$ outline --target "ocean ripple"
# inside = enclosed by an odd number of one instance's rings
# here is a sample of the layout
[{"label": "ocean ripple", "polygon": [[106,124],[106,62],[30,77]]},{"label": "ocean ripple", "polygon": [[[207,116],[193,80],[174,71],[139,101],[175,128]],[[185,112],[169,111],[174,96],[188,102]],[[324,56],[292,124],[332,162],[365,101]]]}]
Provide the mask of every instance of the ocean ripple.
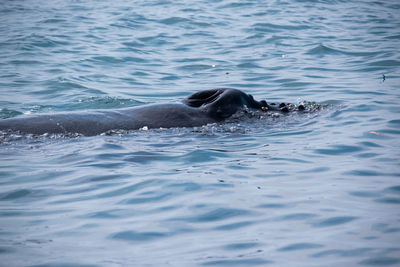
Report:
[{"label": "ocean ripple", "polygon": [[0,2],[0,119],[46,113],[127,108],[152,103],[178,103],[194,92],[207,89],[233,87],[269,102],[303,104],[307,111],[288,114],[242,111],[226,122],[197,127],[127,131],[115,130],[96,136],[86,137],[75,133],[34,135],[9,132],[0,132],[0,265],[11,266],[242,266],[395,266],[400,264],[399,247],[400,228],[398,224],[400,196],[399,170],[400,98],[399,15],[400,5],[397,0],[378,1],[310,0],[266,1],[124,1],[42,1],[25,0]]}]

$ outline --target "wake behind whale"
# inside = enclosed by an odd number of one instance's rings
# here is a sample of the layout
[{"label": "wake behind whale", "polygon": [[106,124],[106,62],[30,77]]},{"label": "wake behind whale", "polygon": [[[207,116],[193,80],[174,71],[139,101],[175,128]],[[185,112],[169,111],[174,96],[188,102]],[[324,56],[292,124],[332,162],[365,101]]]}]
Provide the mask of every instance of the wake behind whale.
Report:
[{"label": "wake behind whale", "polygon": [[182,103],[159,104],[145,105],[137,107],[113,110],[101,110],[61,113],[35,115],[31,116],[24,116],[0,120],[0,131],[15,132],[38,135],[47,134],[78,134],[88,136],[98,135],[113,130],[129,130],[161,128],[190,127],[200,126],[212,123],[223,123],[232,119],[232,116],[240,111],[256,111],[266,113],[276,112],[285,113],[305,110],[304,105],[280,104],[268,103],[264,100],[259,101],[255,100],[252,96],[236,89],[231,89],[224,88],[218,89],[206,90],[195,93],[184,99]]}]

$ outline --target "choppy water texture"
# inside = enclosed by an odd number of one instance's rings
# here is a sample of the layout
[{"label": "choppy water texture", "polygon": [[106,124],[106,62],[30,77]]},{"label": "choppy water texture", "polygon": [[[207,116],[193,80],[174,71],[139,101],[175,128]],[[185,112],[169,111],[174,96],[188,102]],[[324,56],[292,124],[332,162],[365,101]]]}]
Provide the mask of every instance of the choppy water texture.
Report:
[{"label": "choppy water texture", "polygon": [[225,87],[242,89],[260,99],[297,103],[303,101],[317,102],[323,109],[304,115],[292,115],[262,120],[251,119],[224,125],[213,125],[195,128],[140,131],[90,137],[58,136],[2,136],[0,147],[0,263],[5,266],[297,266],[400,266],[400,170],[399,166],[400,102],[400,5],[397,0],[379,1],[302,0],[282,1],[60,1],[4,1],[0,2],[0,118],[30,114],[102,108],[113,109],[152,103],[176,102],[198,90]]}]

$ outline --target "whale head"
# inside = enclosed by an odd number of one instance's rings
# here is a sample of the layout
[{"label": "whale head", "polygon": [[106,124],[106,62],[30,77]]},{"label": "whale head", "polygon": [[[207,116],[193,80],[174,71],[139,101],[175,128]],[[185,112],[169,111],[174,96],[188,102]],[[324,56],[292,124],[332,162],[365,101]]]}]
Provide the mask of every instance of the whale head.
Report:
[{"label": "whale head", "polygon": [[268,106],[266,100],[258,101],[254,100],[253,96],[236,89],[222,88],[218,89],[206,90],[195,93],[188,97],[184,99],[183,103],[191,107],[202,109],[215,119],[223,120],[229,117],[245,106],[249,108],[255,109],[262,110]]}]

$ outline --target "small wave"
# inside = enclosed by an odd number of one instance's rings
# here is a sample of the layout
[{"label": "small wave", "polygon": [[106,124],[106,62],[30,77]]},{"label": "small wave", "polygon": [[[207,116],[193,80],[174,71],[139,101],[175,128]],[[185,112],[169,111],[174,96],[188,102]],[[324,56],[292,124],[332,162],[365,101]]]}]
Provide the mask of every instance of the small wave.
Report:
[{"label": "small wave", "polygon": [[368,63],[369,66],[378,67],[387,67],[400,66],[400,61],[394,60],[379,60],[381,61],[376,61]]},{"label": "small wave", "polygon": [[347,223],[352,221],[356,219],[358,219],[358,217],[350,216],[337,216],[339,217],[334,217],[326,219],[323,220],[317,223],[313,224],[314,227],[330,227],[339,225]]},{"label": "small wave", "polygon": [[125,231],[121,232],[115,233],[110,236],[110,238],[118,240],[123,240],[133,242],[140,242],[156,240],[167,237],[169,235],[168,233],[158,232],[142,232],[128,231]]},{"label": "small wave", "polygon": [[92,58],[91,61],[98,63],[123,63],[123,60],[119,58],[110,56],[96,56]]},{"label": "small wave", "polygon": [[323,246],[323,245],[311,243],[296,243],[278,249],[278,251],[286,251],[284,252],[298,250],[311,249],[322,248]]},{"label": "small wave", "polygon": [[239,68],[249,69],[254,68],[261,68],[260,66],[254,63],[246,62],[248,63],[241,63],[236,66]]},{"label": "small wave", "polygon": [[[200,265],[209,266],[258,266],[256,265],[262,266],[273,263],[273,261],[266,260],[261,258],[247,258],[247,259],[240,258],[238,259],[223,259],[219,260],[207,261],[204,262]],[[239,256],[242,257],[244,256]]]},{"label": "small wave", "polygon": [[313,55],[341,55],[360,56],[372,56],[377,55],[380,53],[378,52],[364,52],[346,51],[335,48],[330,47],[323,44],[318,44],[318,45],[310,49],[306,52],[306,54]]},{"label": "small wave", "polygon": [[45,19],[39,22],[39,23],[48,24],[55,24],[63,22],[67,22],[68,21],[64,19],[52,18],[50,19]]},{"label": "small wave", "polygon": [[399,186],[395,186],[389,187],[385,189],[385,192],[387,192],[400,195],[400,184]]},{"label": "small wave", "polygon": [[400,41],[400,34],[395,34],[397,35],[392,35],[384,37],[386,39],[399,39]]},{"label": "small wave", "polygon": [[44,62],[35,60],[12,60],[7,63],[9,63],[13,65],[25,65],[23,66],[30,65],[35,65],[44,64]]},{"label": "small wave", "polygon": [[322,44],[320,44],[315,47],[307,51],[306,54],[310,54],[312,55],[316,54],[317,55],[334,54],[342,54],[342,51],[328,47]]},{"label": "small wave", "polygon": [[0,119],[4,119],[14,117],[20,115],[24,114],[23,113],[19,111],[15,110],[11,110],[6,108],[4,108],[0,110]]},{"label": "small wave", "polygon": [[181,218],[177,220],[181,220],[194,223],[204,223],[218,221],[222,221],[236,217],[245,217],[251,214],[251,211],[242,209],[226,208],[217,208],[200,214],[196,214],[190,217]]},{"label": "small wave", "polygon": [[168,44],[172,43],[166,39],[170,39],[172,38],[165,34],[159,34],[157,35],[142,37],[138,38],[139,41],[144,43],[148,46],[163,46],[167,44]]},{"label": "small wave", "polygon": [[106,96],[106,97],[97,97],[84,97],[76,99],[75,101],[64,104],[56,105],[44,105],[40,104],[27,107],[26,111],[22,112],[12,110],[4,109],[0,110],[0,118],[8,118],[13,117],[24,114],[30,114],[34,113],[36,114],[43,113],[56,112],[77,111],[81,110],[104,109],[114,109],[137,106],[144,103],[133,99]]},{"label": "small wave", "polygon": [[252,28],[256,30],[255,31],[259,32],[268,33],[273,32],[277,32],[291,30],[291,31],[296,30],[300,30],[309,29],[309,26],[307,25],[284,25],[268,23],[257,23],[252,26]]},{"label": "small wave", "polygon": [[185,65],[178,67],[179,70],[186,71],[199,71],[211,69],[213,68],[212,65],[202,64],[189,64]]},{"label": "small wave", "polygon": [[117,22],[113,23],[110,24],[110,26],[118,28],[134,29],[136,30],[145,28],[146,22],[151,22],[151,20],[141,15],[135,14],[134,14],[132,19],[132,17],[124,18],[126,17],[119,18]]},{"label": "small wave", "polygon": [[370,248],[357,248],[355,249],[335,249],[327,250],[313,254],[312,257],[319,258],[319,257],[335,255],[343,257],[356,256],[358,256],[365,255],[369,253],[374,249]]},{"label": "small wave", "polygon": [[229,244],[225,246],[224,245],[224,249],[229,251],[234,250],[238,250],[252,248],[256,247],[260,245],[260,243],[253,242],[250,242],[246,243],[235,243]]},{"label": "small wave", "polygon": [[78,82],[74,80],[70,80],[60,77],[57,79],[51,79],[40,82],[42,89],[35,90],[30,93],[32,95],[36,95],[46,97],[44,98],[49,99],[64,95],[77,90],[95,93],[99,93],[100,91],[90,88],[89,88],[82,84],[82,82]]},{"label": "small wave", "polygon": [[10,200],[14,200],[16,199],[25,197],[31,194],[32,191],[27,189],[19,189],[21,190],[11,191],[13,192],[0,193],[0,201]]},{"label": "small wave", "polygon": [[364,150],[364,148],[360,146],[359,146],[339,145],[335,145],[330,148],[322,149],[317,149],[314,151],[318,154],[329,155],[334,155],[339,156],[348,154],[352,154],[356,152],[359,152]]},{"label": "small wave", "polygon": [[172,17],[168,18],[159,20],[159,23],[167,25],[171,25],[185,23],[191,21],[186,18],[180,17]]},{"label": "small wave", "polygon": [[378,256],[369,258],[366,259],[361,261],[360,263],[361,265],[376,266],[382,266],[391,265],[389,266],[398,265],[396,264],[400,263],[400,259],[398,258],[381,256]]},{"label": "small wave", "polygon": [[122,42],[121,44],[127,47],[128,48],[133,49],[138,49],[133,51],[137,52],[135,51],[139,52],[140,51],[139,48],[142,48],[146,46],[147,45],[143,42],[134,41],[130,41],[128,42]]},{"label": "small wave", "polygon": [[230,8],[242,8],[254,6],[254,3],[250,1],[242,1],[244,2],[237,1],[239,2],[228,3],[230,4],[225,4],[219,7],[219,8],[223,9]]},{"label": "small wave", "polygon": [[106,97],[91,97],[81,98],[75,101],[75,102],[64,106],[64,108],[68,108],[68,110],[74,110],[95,109],[103,109],[120,108],[136,106],[144,103],[133,99],[113,97],[108,96]]},{"label": "small wave", "polygon": [[392,197],[382,197],[384,198],[379,198],[374,201],[387,204],[400,204],[400,198]]},{"label": "small wave", "polygon": [[60,46],[65,46],[70,44],[70,42],[65,40],[65,38],[50,37],[37,34],[30,34],[30,35],[19,38],[16,41],[20,42],[18,43],[24,44],[24,50],[32,50],[36,51],[38,47],[39,48],[52,48]]}]

